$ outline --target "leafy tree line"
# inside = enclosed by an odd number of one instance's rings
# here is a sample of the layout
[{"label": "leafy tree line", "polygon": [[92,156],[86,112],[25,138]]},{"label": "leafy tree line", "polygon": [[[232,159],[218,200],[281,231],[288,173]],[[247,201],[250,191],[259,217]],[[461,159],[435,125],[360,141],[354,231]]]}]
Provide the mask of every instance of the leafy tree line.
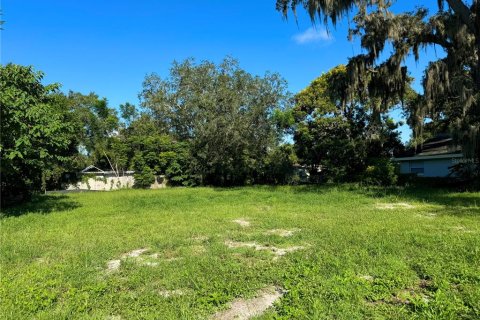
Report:
[{"label": "leafy tree line", "polygon": [[[135,170],[136,187],[148,187],[153,183],[156,175],[165,175],[171,185],[207,185],[226,186],[262,183],[280,184],[295,183],[294,164],[305,163],[314,173],[319,166],[326,169],[330,180],[340,181],[361,179],[367,167],[381,157],[387,160],[395,149],[401,148],[395,124],[385,117],[373,122],[367,105],[359,103],[339,104],[345,80],[345,66],[340,66],[323,75],[294,97],[288,93],[286,81],[279,74],[269,73],[261,77],[252,75],[240,68],[235,59],[227,58],[218,65],[207,61],[196,64],[192,59],[173,64],[168,77],[162,78],[155,74],[146,76],[140,96],[140,108],[128,103],[119,106],[119,113],[108,105],[108,101],[93,93],[87,95],[75,92],[61,93],[58,84],[42,85],[43,74],[30,68],[11,64],[1,67],[0,77],[3,90],[0,95],[2,129],[1,150],[2,198],[4,203],[29,197],[32,192],[60,187],[63,173],[78,171],[91,164],[106,170],[111,170],[120,175],[129,170]],[[292,134],[295,145],[284,144],[285,133]]]},{"label": "leafy tree line", "polygon": [[0,103],[1,131],[0,135],[1,175],[1,192],[2,204],[22,200],[27,196],[30,190],[39,190],[45,186],[50,177],[55,174],[57,167],[60,163],[68,163],[75,152],[74,128],[72,115],[66,112],[62,106],[62,100],[58,93],[59,86],[55,84],[45,86],[41,84],[43,73],[35,72],[31,68],[14,65],[1,66],[0,73]]},{"label": "leafy tree line", "polygon": [[1,182],[2,206],[27,199],[32,193],[59,187],[64,173],[78,171],[91,164],[106,170],[113,170],[120,175],[129,170],[135,170],[136,187],[148,187],[153,181],[155,175],[165,175],[171,185],[216,185],[223,186],[259,183],[286,183],[291,175],[295,158],[291,147],[281,144],[282,130],[276,123],[275,115],[285,110],[290,102],[285,80],[277,74],[254,76],[241,69],[235,60],[228,58],[218,65],[208,62],[196,63],[192,60],[173,64],[169,77],[163,79],[155,74],[148,75],[143,84],[140,108],[128,103],[119,106],[120,113],[108,106],[108,101],[93,93],[87,95],[75,92],[61,93],[59,84],[43,85],[43,74],[28,67],[10,64],[0,67],[1,145]]},{"label": "leafy tree line", "polygon": [[[26,198],[33,192],[58,187],[64,172],[76,172],[90,164],[121,174],[128,170],[135,170],[136,187],[148,187],[157,175],[165,175],[172,185],[210,185],[225,186],[261,183],[295,183],[294,164],[302,164],[308,168],[313,181],[363,181],[379,184],[390,184],[396,182],[395,169],[389,159],[403,148],[396,130],[399,124],[388,117],[390,109],[401,104],[414,130],[413,144],[422,142],[430,133],[450,131],[468,154],[478,157],[478,55],[474,54],[478,37],[470,22],[478,18],[477,0],[469,6],[460,1],[448,1],[449,7],[446,11],[441,0],[438,12],[430,16],[422,7],[414,12],[395,15],[389,11],[391,1],[311,1],[277,0],[277,8],[287,15],[288,9],[303,5],[309,12],[313,21],[320,17],[324,22],[333,21],[357,7],[350,34],[361,37],[361,42],[367,53],[351,58],[345,66],[338,66],[323,74],[295,96],[288,94],[286,81],[279,74],[269,73],[257,77],[242,69],[234,59],[227,58],[219,64],[189,60],[173,64],[169,76],[163,78],[155,74],[148,75],[143,82],[139,108],[127,102],[119,107],[120,114],[108,105],[108,101],[93,93],[87,95],[75,92],[62,93],[58,84],[42,85],[43,74],[27,67],[10,64],[0,67],[1,145],[1,187],[3,204]],[[429,64],[423,80],[424,94],[415,93],[410,87],[411,79],[402,61],[410,52],[418,57],[418,48],[437,43],[446,49],[447,57]],[[378,62],[378,58],[388,42],[393,45],[393,53],[386,61]],[[292,137],[293,145],[285,143],[285,132]]]}]

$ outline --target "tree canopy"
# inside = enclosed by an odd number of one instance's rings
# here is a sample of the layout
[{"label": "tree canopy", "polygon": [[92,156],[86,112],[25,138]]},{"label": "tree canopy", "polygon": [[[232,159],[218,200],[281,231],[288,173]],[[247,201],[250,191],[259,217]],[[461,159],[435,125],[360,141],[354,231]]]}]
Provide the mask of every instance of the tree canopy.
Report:
[{"label": "tree canopy", "polygon": [[[321,170],[323,178],[339,181],[360,180],[367,167],[380,159],[388,159],[403,148],[398,134],[395,130],[398,126],[387,114],[388,108],[382,113],[375,112],[374,101],[357,99],[346,102],[343,98],[345,91],[347,71],[345,65],[340,65],[323,74],[295,96],[295,106],[293,110],[294,124],[293,122],[295,147],[297,154],[303,163],[314,169]],[[389,107],[393,107],[394,103]]]},{"label": "tree canopy", "polygon": [[197,175],[201,183],[220,185],[242,184],[248,181],[253,182],[258,175],[263,160],[269,151],[278,141],[279,135],[272,119],[275,110],[284,108],[287,103],[286,82],[277,74],[267,74],[262,77],[252,75],[241,69],[235,60],[228,58],[218,65],[207,61],[197,64],[190,60],[173,64],[168,78],[162,79],[155,73],[146,77],[141,95],[142,105],[154,119],[162,131],[172,135],[177,139],[188,142],[190,146],[192,171]]}]

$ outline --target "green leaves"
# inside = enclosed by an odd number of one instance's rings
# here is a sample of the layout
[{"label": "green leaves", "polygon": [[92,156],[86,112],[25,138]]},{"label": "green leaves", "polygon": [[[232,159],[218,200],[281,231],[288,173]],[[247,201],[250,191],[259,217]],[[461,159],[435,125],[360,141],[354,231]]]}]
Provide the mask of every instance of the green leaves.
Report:
[{"label": "green leaves", "polygon": [[327,180],[342,181],[350,181],[360,179],[371,157],[389,158],[393,152],[401,148],[401,143],[396,132],[397,125],[390,120],[387,116],[383,115],[389,109],[376,111],[375,100],[362,100],[358,94],[355,99],[347,100],[346,94],[348,83],[346,66],[340,65],[323,74],[312,82],[309,86],[295,96],[296,105],[293,110],[295,121],[293,127],[295,146],[296,151],[302,163],[310,167],[313,174]]},{"label": "green leaves", "polygon": [[192,59],[173,64],[168,78],[162,79],[154,73],[145,78],[141,95],[142,105],[158,124],[159,130],[172,136],[181,141],[188,141],[190,148],[190,171],[201,176],[202,183],[218,185],[242,184],[253,177],[261,168],[261,164],[267,154],[267,149],[274,146],[277,142],[281,131],[271,116],[285,109],[289,102],[286,90],[286,82],[277,74],[267,74],[263,77],[253,76],[240,68],[237,61],[231,58],[227,58],[218,65],[207,61],[196,65]]},{"label": "green leaves", "polygon": [[70,145],[73,139],[72,125],[66,112],[56,106],[56,100],[52,97],[59,86],[56,84],[44,86],[41,82],[43,77],[43,73],[33,71],[32,67],[27,67],[11,64],[0,67],[0,85],[2,89],[0,93],[1,126],[0,150],[2,161],[1,166],[2,182],[1,187],[3,199],[2,204],[8,204],[11,199],[26,197],[29,193],[41,189],[42,173],[61,163],[62,156],[71,155]]}]

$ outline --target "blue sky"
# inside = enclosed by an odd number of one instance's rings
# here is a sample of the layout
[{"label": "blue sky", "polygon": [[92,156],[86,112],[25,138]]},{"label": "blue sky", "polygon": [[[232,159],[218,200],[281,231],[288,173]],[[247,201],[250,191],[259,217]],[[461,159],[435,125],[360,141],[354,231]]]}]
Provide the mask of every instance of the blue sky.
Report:
[{"label": "blue sky", "polygon": [[[1,36],[1,60],[3,64],[11,62],[31,66],[46,73],[45,83],[60,82],[64,91],[72,90],[87,93],[93,91],[109,100],[109,106],[115,107],[124,102],[138,103],[138,95],[145,75],[152,72],[166,76],[172,61],[193,57],[198,60],[212,60],[217,62],[227,55],[237,58],[244,69],[255,74],[263,74],[267,71],[279,72],[289,82],[289,90],[295,94],[323,72],[341,63],[346,63],[348,58],[362,52],[357,41],[351,42],[347,40],[348,23],[342,20],[336,28],[330,27],[327,34],[322,26],[314,30],[311,23],[304,13],[300,12],[298,25],[292,17],[287,21],[275,9],[275,0],[246,0],[242,1],[214,0],[197,1],[193,0],[173,1],[143,0],[84,0],[80,1],[58,0],[3,0],[1,4],[5,23]],[[412,75],[417,79],[415,86],[420,90],[421,73],[427,63],[442,52],[429,49],[418,63],[410,59],[407,63]],[[412,10],[415,6],[415,1],[401,1],[394,7],[396,11]],[[416,1],[416,3],[436,10],[436,0]],[[402,137],[404,141],[408,139],[410,131],[404,127]],[[401,119],[399,112],[394,112],[395,119]]]}]

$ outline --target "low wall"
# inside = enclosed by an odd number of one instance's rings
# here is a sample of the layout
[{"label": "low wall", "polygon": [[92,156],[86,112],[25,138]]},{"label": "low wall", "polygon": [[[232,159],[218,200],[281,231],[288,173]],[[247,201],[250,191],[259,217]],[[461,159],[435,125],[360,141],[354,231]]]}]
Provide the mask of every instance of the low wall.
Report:
[{"label": "low wall", "polygon": [[[110,176],[106,177],[100,175],[88,178],[88,180],[84,181],[80,181],[75,184],[69,184],[65,190],[81,190],[104,191],[108,191],[121,189],[132,188],[135,182],[133,175],[116,177],[117,176]],[[152,189],[166,188],[166,182],[167,182],[164,176],[156,176],[155,182],[149,187]]]}]

